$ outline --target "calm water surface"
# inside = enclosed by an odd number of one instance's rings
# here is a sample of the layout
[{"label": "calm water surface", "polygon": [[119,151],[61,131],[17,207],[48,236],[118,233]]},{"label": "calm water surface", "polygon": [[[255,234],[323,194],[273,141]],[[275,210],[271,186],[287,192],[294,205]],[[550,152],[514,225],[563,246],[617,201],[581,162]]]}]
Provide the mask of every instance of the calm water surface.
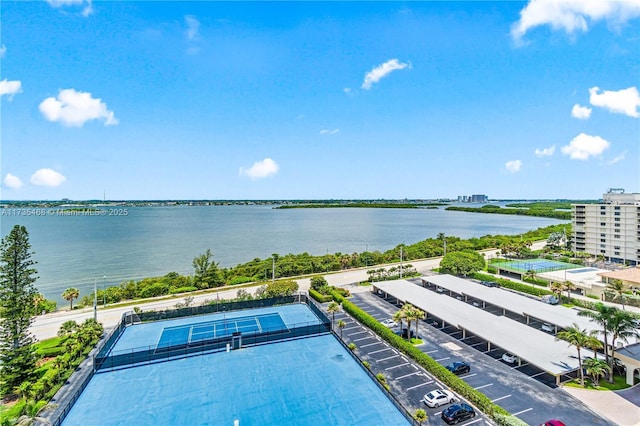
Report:
[{"label": "calm water surface", "polygon": [[353,208],[315,209],[274,209],[270,206],[176,206],[172,207],[129,207],[127,216],[60,216],[24,217],[6,216],[1,218],[0,231],[4,237],[16,223],[27,226],[39,276],[36,286],[47,297],[61,302],[61,293],[68,287],[78,287],[82,297],[92,291],[95,278],[99,287],[118,284],[126,280],[161,275],[174,271],[183,274],[192,274],[192,259],[210,248],[220,266],[229,267],[257,258],[265,258],[274,253],[282,254],[306,252],[315,255],[338,252],[347,253],[378,250],[385,251],[401,243],[410,244],[435,236],[440,232],[461,238],[478,237],[489,234],[517,234],[537,228],[565,222],[546,218],[454,212],[437,209],[375,209]]}]

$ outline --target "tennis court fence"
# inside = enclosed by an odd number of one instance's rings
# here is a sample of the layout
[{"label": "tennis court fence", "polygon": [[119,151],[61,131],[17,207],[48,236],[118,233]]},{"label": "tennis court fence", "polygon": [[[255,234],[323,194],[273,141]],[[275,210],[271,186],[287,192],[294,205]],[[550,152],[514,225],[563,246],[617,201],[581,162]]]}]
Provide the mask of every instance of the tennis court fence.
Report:
[{"label": "tennis court fence", "polygon": [[288,325],[284,328],[262,330],[258,331],[192,342],[187,342],[161,348],[154,345],[113,352],[111,350],[128,325],[132,324],[131,317],[124,314],[120,323],[109,335],[104,345],[93,359],[94,372],[106,371],[171,360],[226,350],[228,344],[232,348],[237,347],[237,339],[241,338],[241,347],[260,345],[272,342],[302,338],[331,332],[331,323],[329,319],[317,304],[305,294],[300,293],[292,296],[236,302],[227,302],[216,305],[211,305],[159,311],[142,312],[137,315],[142,322],[176,318],[220,312],[225,312],[298,303],[305,303],[316,315],[321,322],[310,322]]}]

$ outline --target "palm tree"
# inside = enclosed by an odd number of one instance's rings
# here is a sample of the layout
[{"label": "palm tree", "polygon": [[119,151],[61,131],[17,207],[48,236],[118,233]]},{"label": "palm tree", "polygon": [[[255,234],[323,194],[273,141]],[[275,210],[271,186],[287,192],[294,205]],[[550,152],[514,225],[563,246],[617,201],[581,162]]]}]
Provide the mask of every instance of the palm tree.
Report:
[{"label": "palm tree", "polygon": [[550,291],[557,295],[558,299],[560,299],[561,292],[563,291],[563,287],[561,283],[556,282],[552,282],[549,287]]},{"label": "palm tree", "polygon": [[77,331],[79,327],[76,321],[70,320],[68,320],[63,323],[60,327],[57,333],[58,337],[64,338],[69,336],[73,334]]},{"label": "palm tree", "polygon": [[337,324],[340,330],[340,337],[342,341],[342,335],[343,329],[346,325],[346,322],[342,320],[339,320]]},{"label": "palm tree", "polygon": [[609,324],[614,313],[617,309],[599,302],[594,305],[595,311],[591,310],[581,310],[577,315],[588,317],[594,322],[602,327],[605,357],[608,363],[609,361],[608,336],[610,331]]},{"label": "palm tree", "polygon": [[405,319],[405,312],[401,309],[394,313],[394,314],[392,317],[392,318],[395,322],[399,324],[400,328],[401,331],[402,329],[403,320]]},{"label": "palm tree", "polygon": [[560,332],[556,334],[555,340],[563,340],[569,343],[570,346],[575,346],[577,351],[579,364],[579,370],[581,385],[584,386],[584,376],[582,366],[581,349],[587,346],[589,337],[590,337],[585,329],[580,329],[578,324],[574,323],[573,325],[569,327],[565,330]]},{"label": "palm tree", "polygon": [[67,288],[62,295],[63,299],[64,299],[70,302],[70,308],[72,311],[73,307],[73,300],[78,298],[79,296],[79,290],[75,288],[71,287],[72,288]]},{"label": "palm tree", "polygon": [[43,294],[38,292],[39,293],[36,293],[33,300],[34,302],[34,307],[35,315],[38,315],[39,313],[39,305],[46,300],[46,299]]},{"label": "palm tree", "polygon": [[327,312],[332,314],[332,327],[335,320],[335,313],[340,311],[340,305],[334,301],[335,302],[331,302],[327,308]]},{"label": "palm tree", "polygon": [[[412,304],[407,303],[403,306],[402,311],[403,309],[405,313],[404,315],[406,320],[408,324],[407,337],[410,342],[411,340],[411,323],[415,320],[417,324],[418,318],[416,314],[416,308],[411,305]],[[416,331],[416,335],[417,337],[417,333]]]},{"label": "palm tree", "polygon": [[587,342],[585,346],[587,348],[592,349],[594,354],[592,358],[597,358],[597,351],[598,349],[602,349],[604,346],[602,342],[597,338],[598,331],[594,330],[590,333],[590,334]]},{"label": "palm tree", "polygon": [[[616,309],[611,318],[609,324],[612,337],[611,346],[611,356],[608,364],[613,372],[613,365],[615,357],[615,351],[616,349],[615,344],[618,339],[628,344],[628,339],[633,336],[640,337],[640,333],[635,323],[635,319],[634,315],[628,312]],[[613,383],[613,373],[610,377],[610,383]]]},{"label": "palm tree", "polygon": [[577,288],[572,282],[568,281],[563,281],[565,282],[561,283],[562,289],[563,290],[567,291],[567,297],[569,300],[570,301],[571,299],[570,292],[576,289]]},{"label": "palm tree", "polygon": [[412,307],[413,309],[414,314],[414,318],[416,322],[416,338],[419,338],[419,321],[424,319],[426,317],[426,313],[418,308],[416,307]]},{"label": "palm tree", "polygon": [[532,269],[528,269],[524,275],[525,280],[526,279],[530,279],[532,281],[534,281],[536,276],[536,271]]},{"label": "palm tree", "polygon": [[426,411],[423,409],[419,408],[418,410],[417,408],[413,416],[416,421],[421,425],[425,422],[428,418]]},{"label": "palm tree", "polygon": [[611,372],[611,368],[606,361],[595,358],[590,358],[585,360],[584,365],[587,374],[591,375],[593,383],[596,387],[599,386],[599,378],[605,376],[606,373]]},{"label": "palm tree", "polygon": [[622,309],[625,310],[625,305],[624,303],[626,298],[624,294],[625,289],[625,285],[621,280],[617,279],[612,279],[607,282],[606,289],[614,293],[620,300],[622,305]]}]

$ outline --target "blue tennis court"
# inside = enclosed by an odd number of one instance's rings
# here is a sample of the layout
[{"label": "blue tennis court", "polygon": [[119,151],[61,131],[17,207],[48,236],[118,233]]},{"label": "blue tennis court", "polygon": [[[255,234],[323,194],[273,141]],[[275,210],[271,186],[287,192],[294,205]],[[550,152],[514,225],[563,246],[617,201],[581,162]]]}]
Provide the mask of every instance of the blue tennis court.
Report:
[{"label": "blue tennis court", "polygon": [[537,273],[561,270],[577,269],[578,265],[552,260],[536,258],[538,259],[529,259],[525,260],[511,261],[492,263],[491,266],[510,271],[521,273],[525,273],[530,270],[531,270]]},{"label": "blue tennis court", "polygon": [[262,315],[249,316],[226,319],[226,318],[205,322],[168,327],[164,328],[157,344],[158,349],[201,342],[228,337],[237,332],[244,334],[257,334],[288,330],[281,316],[277,313],[270,313]]}]

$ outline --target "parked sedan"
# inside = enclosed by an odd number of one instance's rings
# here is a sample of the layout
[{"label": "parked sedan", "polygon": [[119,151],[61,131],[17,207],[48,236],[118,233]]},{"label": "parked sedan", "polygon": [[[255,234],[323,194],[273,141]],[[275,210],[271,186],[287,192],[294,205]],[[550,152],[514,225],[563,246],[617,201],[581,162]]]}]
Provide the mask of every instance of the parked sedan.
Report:
[{"label": "parked sedan", "polygon": [[427,406],[432,408],[441,406],[449,403],[453,403],[456,399],[452,392],[445,390],[434,390],[426,394],[425,394],[422,400]]},{"label": "parked sedan", "polygon": [[468,363],[461,361],[456,361],[446,366],[447,369],[451,372],[457,375],[468,373],[470,372],[470,366]]},{"label": "parked sedan", "polygon": [[515,355],[508,352],[506,352],[501,357],[503,361],[510,364],[514,364],[518,361],[518,357]]},{"label": "parked sedan", "polygon": [[455,404],[442,411],[441,418],[448,424],[454,424],[468,419],[476,416],[476,413],[472,407],[464,403]]},{"label": "parked sedan", "polygon": [[381,323],[387,327],[392,328],[398,325],[397,324],[397,323],[391,319],[386,319],[381,322]]}]

